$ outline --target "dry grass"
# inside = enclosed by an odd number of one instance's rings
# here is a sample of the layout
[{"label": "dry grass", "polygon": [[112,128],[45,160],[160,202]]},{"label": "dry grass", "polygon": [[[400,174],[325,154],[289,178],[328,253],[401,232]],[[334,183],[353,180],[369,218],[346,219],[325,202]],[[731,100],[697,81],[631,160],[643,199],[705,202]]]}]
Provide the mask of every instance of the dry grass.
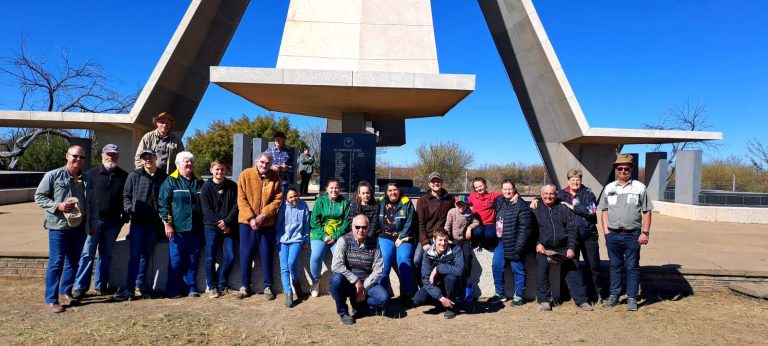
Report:
[{"label": "dry grass", "polygon": [[520,308],[505,307],[497,312],[462,315],[453,320],[444,320],[441,314],[427,314],[429,309],[424,307],[408,310],[408,316],[401,319],[378,317],[363,318],[354,326],[342,326],[334,313],[333,302],[329,296],[309,300],[292,309],[285,309],[279,299],[269,302],[256,295],[241,301],[229,296],[214,300],[206,298],[170,300],[166,299],[114,303],[95,297],[86,300],[87,305],[68,309],[67,313],[55,315],[45,311],[42,303],[43,279],[0,279],[0,296],[7,298],[0,302],[0,344],[138,344],[378,344],[398,345],[409,344],[472,344],[495,345],[526,344],[597,344],[601,345],[632,344],[754,344],[764,343],[764,324],[768,317],[768,302],[750,299],[723,292],[703,293],[676,301],[663,301],[642,307],[637,313],[628,313],[623,308],[605,309],[598,307],[595,312],[587,313],[578,310],[569,302],[550,313],[539,312],[531,302]]}]

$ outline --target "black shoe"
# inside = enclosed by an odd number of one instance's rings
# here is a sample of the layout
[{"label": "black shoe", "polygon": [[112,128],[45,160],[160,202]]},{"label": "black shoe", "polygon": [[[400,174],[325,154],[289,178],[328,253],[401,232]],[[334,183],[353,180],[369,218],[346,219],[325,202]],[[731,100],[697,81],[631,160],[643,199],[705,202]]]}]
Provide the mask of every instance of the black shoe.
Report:
[{"label": "black shoe", "polygon": [[352,325],[356,323],[355,319],[351,316],[347,314],[342,314],[344,315],[340,315],[341,322],[345,325]]},{"label": "black shoe", "polygon": [[72,298],[79,300],[83,299],[85,295],[85,292],[81,290],[77,289],[74,289],[72,293]]},{"label": "black shoe", "polygon": [[129,301],[136,300],[136,296],[133,292],[129,292],[123,291],[113,296],[111,299],[118,302]]},{"label": "black shoe", "polygon": [[444,319],[452,319],[456,317],[456,314],[454,310],[448,309],[447,309],[444,314]]}]

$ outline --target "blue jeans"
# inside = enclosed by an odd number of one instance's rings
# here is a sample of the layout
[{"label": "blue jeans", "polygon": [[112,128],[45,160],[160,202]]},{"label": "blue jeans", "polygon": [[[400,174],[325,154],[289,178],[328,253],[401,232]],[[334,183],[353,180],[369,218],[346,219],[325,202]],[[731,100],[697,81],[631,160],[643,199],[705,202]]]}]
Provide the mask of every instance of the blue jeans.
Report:
[{"label": "blue jeans", "polygon": [[344,275],[337,273],[333,273],[330,282],[330,291],[336,305],[337,314],[342,315],[349,315],[347,303],[348,298],[352,305],[356,310],[360,311],[370,307],[375,307],[381,309],[385,308],[389,300],[389,295],[386,289],[380,285],[375,285],[368,290],[366,296],[366,301],[359,303],[356,300],[356,289],[354,284],[350,283]]},{"label": "blue jeans", "polygon": [[[231,271],[234,261],[233,240],[233,236],[231,232],[227,234],[222,233],[219,229],[206,227],[204,231],[205,243],[205,271],[208,290],[219,289],[220,292],[227,288],[227,279]],[[221,248],[222,252],[222,259],[217,272],[216,267],[216,257]]]},{"label": "blue jeans", "polygon": [[472,230],[472,235],[471,240],[474,245],[482,247],[490,250],[491,249],[496,246],[499,241],[497,237],[496,232],[495,224],[489,224],[476,227]]},{"label": "blue jeans", "polygon": [[241,282],[242,286],[247,288],[251,286],[252,264],[256,247],[258,244],[260,260],[262,266],[263,280],[264,287],[271,287],[273,283],[272,267],[273,265],[274,252],[276,241],[275,226],[271,226],[261,227],[256,230],[252,230],[249,225],[239,224],[240,240],[240,260]]},{"label": "blue jeans", "polygon": [[279,252],[281,275],[281,280],[285,294],[292,294],[291,279],[292,277],[294,282],[299,278],[298,261],[299,255],[301,251],[303,243],[299,242],[295,243],[280,243]]},{"label": "blue jeans", "polygon": [[400,296],[413,294],[413,266],[411,260],[414,250],[414,244],[407,242],[403,242],[399,247],[395,247],[395,243],[393,240],[379,237],[378,242],[380,249],[383,262],[382,276],[379,284],[388,289],[390,288],[390,282],[389,277],[393,261],[396,257],[400,282]]},{"label": "blue jeans", "polygon": [[148,263],[153,253],[156,239],[155,238],[161,226],[134,225],[132,222],[130,228],[130,232],[128,237],[130,253],[130,258],[129,256],[125,291],[132,293],[137,286],[142,293],[147,289],[144,284],[144,279],[146,272],[146,263]]},{"label": "blue jeans", "polygon": [[335,249],[336,241],[330,246],[321,240],[311,240],[310,243],[311,248],[310,263],[310,272],[313,282],[314,283],[319,282],[321,275],[322,265],[323,260],[329,247],[332,253]]},{"label": "blue jeans", "polygon": [[[168,277],[166,291],[169,297],[173,297],[181,294],[185,295],[196,291],[196,276],[201,238],[200,229],[195,229],[185,232],[175,232],[173,236],[169,241],[169,256],[170,256]],[[181,287],[184,287],[184,291],[181,291]]]},{"label": "blue jeans", "polygon": [[78,266],[78,258],[82,250],[86,236],[84,223],[75,228],[63,230],[49,230],[49,258],[45,281],[46,286],[45,291],[45,299],[47,304],[59,302],[58,293],[71,294]]},{"label": "blue jeans", "polygon": [[499,241],[497,246],[494,249],[492,261],[492,269],[495,291],[497,295],[502,296],[505,294],[504,287],[504,269],[508,263],[514,276],[515,288],[515,296],[523,297],[526,281],[525,258],[521,257],[519,262],[508,260],[504,258],[503,242]]},{"label": "blue jeans", "polygon": [[636,230],[624,231],[612,230],[606,237],[606,244],[610,262],[610,294],[618,296],[621,294],[623,269],[626,269],[627,291],[628,298],[637,298],[640,282],[640,265],[639,267],[641,245],[638,242],[641,230]]},{"label": "blue jeans", "polygon": [[92,271],[94,266],[94,258],[98,247],[99,255],[95,265],[96,269],[94,277],[94,289],[102,291],[106,290],[110,279],[110,269],[113,251],[117,237],[124,223],[120,219],[110,220],[99,219],[95,226],[96,230],[96,234],[87,236],[79,261],[74,288],[76,290],[87,291],[90,287]]}]

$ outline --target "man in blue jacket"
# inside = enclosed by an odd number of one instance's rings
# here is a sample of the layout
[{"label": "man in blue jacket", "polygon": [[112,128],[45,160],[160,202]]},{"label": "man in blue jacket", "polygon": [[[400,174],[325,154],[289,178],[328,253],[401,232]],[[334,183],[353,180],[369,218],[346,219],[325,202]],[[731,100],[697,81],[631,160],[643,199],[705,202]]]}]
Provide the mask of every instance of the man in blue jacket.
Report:
[{"label": "man in blue jacket", "polygon": [[540,311],[552,311],[549,273],[551,265],[558,265],[561,272],[564,271],[566,283],[572,297],[577,306],[586,311],[594,310],[588,301],[581,273],[578,266],[574,260],[577,256],[578,230],[573,220],[573,212],[556,198],[556,189],[554,185],[547,184],[541,188],[541,201],[533,211],[536,221],[538,232],[538,241],[536,247],[536,281],[537,297]]},{"label": "man in blue jacket", "polygon": [[421,271],[422,277],[422,286],[413,298],[415,306],[419,306],[429,303],[441,306],[445,308],[444,318],[451,319],[455,317],[457,308],[455,301],[456,297],[463,295],[461,280],[464,264],[462,251],[460,247],[450,244],[448,231],[436,228],[433,232],[433,241],[428,250],[424,252]]}]

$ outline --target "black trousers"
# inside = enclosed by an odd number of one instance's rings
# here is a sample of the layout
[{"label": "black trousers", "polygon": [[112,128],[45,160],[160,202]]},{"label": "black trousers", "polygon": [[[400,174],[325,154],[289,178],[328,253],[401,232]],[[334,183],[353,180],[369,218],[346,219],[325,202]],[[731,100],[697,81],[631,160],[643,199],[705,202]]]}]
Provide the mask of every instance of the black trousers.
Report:
[{"label": "black trousers", "polygon": [[[581,273],[578,266],[574,260],[569,260],[556,265],[560,270],[559,274],[561,279],[564,277],[569,291],[572,298],[577,305],[588,302],[586,292]],[[549,275],[550,264],[547,260],[547,255],[536,253],[536,278],[537,298],[538,302],[547,302],[551,301],[551,289]]]},{"label": "black trousers", "polygon": [[596,301],[600,296],[601,291],[600,284],[600,264],[601,262],[599,250],[598,234],[597,233],[585,238],[579,237],[578,242],[578,247],[580,251],[583,263],[581,269],[583,276],[583,281],[586,287],[587,295],[591,301]]},{"label": "black trousers", "polygon": [[[461,285],[462,279],[458,276],[437,274],[435,279],[437,283],[436,287],[440,288],[442,295],[454,301],[455,302],[456,297],[464,296],[462,291],[461,293]],[[419,306],[427,304],[432,304],[442,308],[442,304],[431,296],[426,287],[421,287],[415,294],[413,299],[415,305]]]},{"label": "black trousers", "polygon": [[304,171],[300,171],[301,180],[300,185],[300,195],[305,196],[308,194],[308,187],[312,174],[313,173],[308,173]]}]

